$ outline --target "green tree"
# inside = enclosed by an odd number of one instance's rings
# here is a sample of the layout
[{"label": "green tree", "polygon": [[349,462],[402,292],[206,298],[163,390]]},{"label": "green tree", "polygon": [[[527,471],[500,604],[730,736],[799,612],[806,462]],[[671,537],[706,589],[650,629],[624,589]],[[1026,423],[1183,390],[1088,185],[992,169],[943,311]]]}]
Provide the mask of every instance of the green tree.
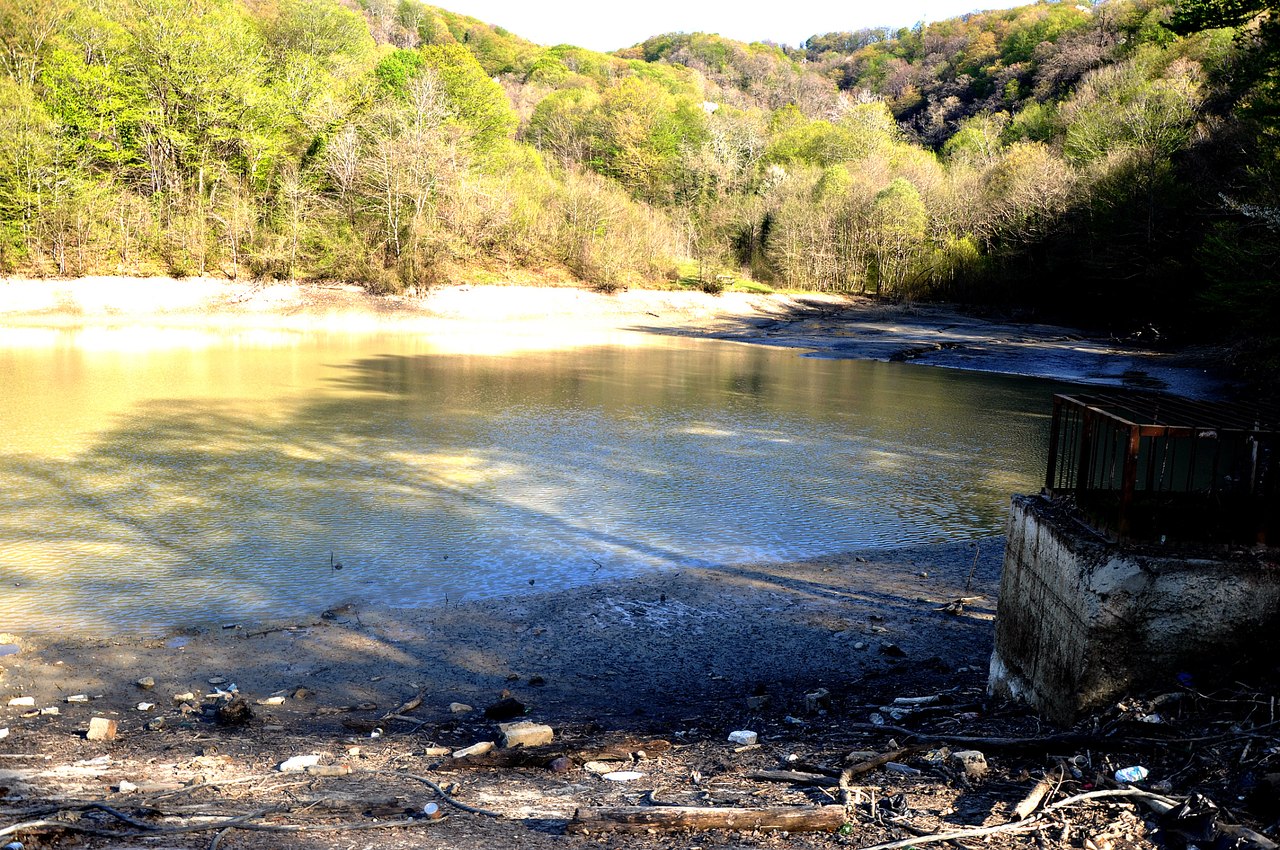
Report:
[{"label": "green tree", "polygon": [[515,131],[517,119],[502,88],[487,75],[476,58],[461,45],[432,45],[421,49],[424,66],[432,69],[439,79],[443,93],[451,111],[471,132],[477,150],[482,153],[493,151],[499,143],[507,141]]},{"label": "green tree", "polygon": [[877,292],[886,295],[909,295],[916,263],[924,249],[928,223],[928,212],[917,188],[905,178],[896,178],[875,196],[872,211],[874,233],[872,243],[873,274],[872,279]]}]

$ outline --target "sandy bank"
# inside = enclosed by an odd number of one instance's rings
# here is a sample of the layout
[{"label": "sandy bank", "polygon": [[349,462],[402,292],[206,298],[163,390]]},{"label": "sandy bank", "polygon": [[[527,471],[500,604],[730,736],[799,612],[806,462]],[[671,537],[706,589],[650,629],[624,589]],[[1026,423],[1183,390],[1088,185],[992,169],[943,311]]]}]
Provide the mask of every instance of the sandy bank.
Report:
[{"label": "sandy bank", "polygon": [[100,277],[61,281],[8,280],[0,284],[0,324],[30,327],[144,323],[168,326],[362,331],[373,330],[429,331],[442,322],[510,324],[571,322],[584,328],[622,330],[635,327],[659,329],[713,327],[716,323],[784,317],[822,305],[834,310],[847,306],[846,300],[835,296],[763,296],[731,292],[716,296],[694,291],[631,290],[608,295],[565,286],[453,286],[436,288],[421,294],[375,296],[354,285],[262,284],[204,279],[141,279]]},{"label": "sandy bank", "polygon": [[260,329],[303,332],[404,332],[441,335],[538,336],[562,346],[605,345],[634,332],[703,337],[791,348],[822,357],[881,360],[1039,377],[1079,383],[1165,390],[1202,397],[1225,393],[1227,378],[1212,368],[1212,352],[1164,352],[1059,326],[988,321],[943,305],[888,305],[870,299],[819,293],[757,295],[745,293],[708,294],[695,291],[632,290],[608,295],[566,286],[453,286],[436,288],[419,295],[373,296],[355,286],[99,277],[64,281],[7,280],[0,283],[0,327],[27,328],[115,327],[137,325],[208,330]]}]

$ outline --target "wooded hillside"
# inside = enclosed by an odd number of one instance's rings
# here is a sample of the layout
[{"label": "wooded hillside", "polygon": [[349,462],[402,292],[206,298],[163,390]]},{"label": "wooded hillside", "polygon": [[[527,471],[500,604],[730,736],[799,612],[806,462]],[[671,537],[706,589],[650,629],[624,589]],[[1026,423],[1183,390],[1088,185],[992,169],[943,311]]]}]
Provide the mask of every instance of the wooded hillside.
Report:
[{"label": "wooded hillside", "polygon": [[652,281],[847,290],[907,298],[947,297],[1038,307],[1128,332],[1145,324],[1248,326],[1264,337],[1277,318],[1278,171],[1276,0],[1107,0],[1094,6],[1042,3],[893,31],[879,29],[816,35],[800,48],[735,42],[708,34],[661,34],[611,56],[570,46],[539,47],[495,26],[406,0],[0,0],[0,271],[22,274],[153,273],[352,280],[383,292],[453,280],[565,274],[606,289]]}]

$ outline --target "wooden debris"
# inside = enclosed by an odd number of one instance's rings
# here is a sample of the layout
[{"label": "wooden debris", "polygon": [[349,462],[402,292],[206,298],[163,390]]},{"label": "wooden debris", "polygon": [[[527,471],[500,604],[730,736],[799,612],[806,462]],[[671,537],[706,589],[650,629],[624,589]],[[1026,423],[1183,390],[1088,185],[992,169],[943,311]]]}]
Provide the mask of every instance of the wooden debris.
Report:
[{"label": "wooden debris", "polygon": [[854,777],[864,774],[883,766],[890,762],[897,762],[924,749],[919,746],[911,746],[887,752],[866,760],[845,767],[842,774],[846,782]]},{"label": "wooden debris", "polygon": [[1062,782],[1064,769],[1060,766],[1046,773],[1046,774],[1032,789],[1014,809],[1014,817],[1018,820],[1024,820],[1039,807],[1040,803],[1050,791]]},{"label": "wooden debris", "polygon": [[406,715],[415,710],[421,706],[427,693],[427,689],[424,688],[419,691],[417,695],[399,706],[393,710],[386,713],[382,718],[384,720],[393,718],[398,719],[409,719],[400,716]]},{"label": "wooden debris", "polygon": [[595,832],[643,833],[650,830],[669,831],[720,829],[801,832],[836,832],[846,821],[845,807],[840,804],[814,807],[782,807],[760,808],[658,806],[635,806],[592,808],[579,808],[567,828],[570,833],[584,834]]},{"label": "wooden debris", "polygon": [[784,782],[799,785],[818,787],[838,787],[839,783],[838,779],[820,774],[787,770],[762,770],[746,773],[745,778],[762,781]]}]

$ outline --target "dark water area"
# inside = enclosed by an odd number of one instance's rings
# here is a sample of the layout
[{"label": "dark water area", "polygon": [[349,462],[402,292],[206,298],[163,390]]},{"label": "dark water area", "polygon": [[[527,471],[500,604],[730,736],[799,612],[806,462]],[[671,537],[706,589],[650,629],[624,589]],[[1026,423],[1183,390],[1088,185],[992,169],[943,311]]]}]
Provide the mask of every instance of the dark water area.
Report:
[{"label": "dark water area", "polygon": [[141,335],[61,331],[0,339],[0,605],[6,632],[47,632],[69,627],[113,633],[316,612],[341,601],[367,600],[403,607],[559,588],[656,569],[785,560],[856,549],[970,539],[1001,532],[1009,495],[1039,489],[1053,385],[1045,381],[887,363],[806,358],[792,351],[721,342],[630,336],[613,345],[578,348],[437,345],[414,335]]}]

